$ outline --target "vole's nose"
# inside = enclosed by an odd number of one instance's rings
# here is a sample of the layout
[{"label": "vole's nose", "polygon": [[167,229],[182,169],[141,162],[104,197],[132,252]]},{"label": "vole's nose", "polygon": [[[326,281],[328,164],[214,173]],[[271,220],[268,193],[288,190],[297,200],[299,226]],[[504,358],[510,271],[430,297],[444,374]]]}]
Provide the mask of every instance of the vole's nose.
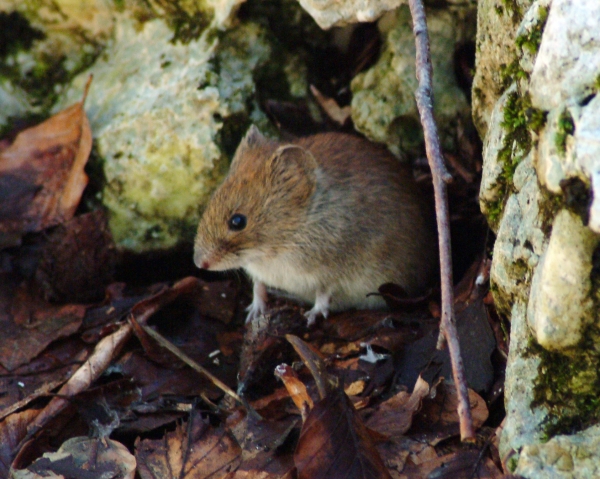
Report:
[{"label": "vole's nose", "polygon": [[197,267],[203,269],[208,269],[210,266],[209,262],[206,260],[204,256],[205,256],[203,251],[197,248],[194,252],[194,262]]}]

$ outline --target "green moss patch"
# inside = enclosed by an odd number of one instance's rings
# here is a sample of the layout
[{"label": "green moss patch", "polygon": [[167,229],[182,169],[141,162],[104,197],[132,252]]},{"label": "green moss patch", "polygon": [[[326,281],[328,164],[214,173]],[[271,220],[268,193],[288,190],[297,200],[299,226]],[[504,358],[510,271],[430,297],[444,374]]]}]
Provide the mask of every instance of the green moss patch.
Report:
[{"label": "green moss patch", "polygon": [[524,49],[534,55],[538,52],[546,22],[548,17],[548,8],[546,7],[540,6],[538,10],[538,20],[536,25],[526,34],[518,36],[515,41],[516,45],[523,50]]},{"label": "green moss patch", "polygon": [[560,116],[558,120],[558,127],[557,132],[555,136],[555,145],[557,149],[560,153],[564,155],[566,151],[566,143],[568,135],[573,135],[575,131],[575,127],[574,122],[572,116],[568,110],[564,109]]},{"label": "green moss patch", "polygon": [[571,434],[575,433],[600,422],[600,352],[598,346],[600,339],[600,330],[593,324],[583,333],[581,343],[573,349],[573,355],[568,356],[561,353],[548,351],[540,346],[532,339],[530,346],[531,352],[541,359],[538,368],[538,376],[534,389],[534,399],[531,407],[547,407],[549,414],[544,426],[544,433],[548,439],[558,434]]}]

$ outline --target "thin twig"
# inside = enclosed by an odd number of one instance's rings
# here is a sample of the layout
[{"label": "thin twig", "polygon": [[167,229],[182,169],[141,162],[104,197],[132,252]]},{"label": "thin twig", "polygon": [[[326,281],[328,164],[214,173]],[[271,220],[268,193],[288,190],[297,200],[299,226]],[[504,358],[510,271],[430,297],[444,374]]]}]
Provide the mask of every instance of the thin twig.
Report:
[{"label": "thin twig", "polygon": [[416,46],[416,72],[419,84],[415,96],[423,128],[427,156],[432,173],[434,189],[439,242],[442,303],[442,315],[440,325],[440,336],[438,340],[438,350],[444,347],[444,337],[449,349],[454,382],[456,386],[459,400],[458,411],[462,441],[471,441],[475,439],[464,371],[454,319],[453,303],[454,303],[448,203],[446,183],[452,178],[444,166],[436,125],[433,115],[432,71],[425,11],[421,0],[408,0],[409,6],[413,20],[413,28]]},{"label": "thin twig", "polygon": [[245,408],[249,414],[258,419],[263,419],[246,400],[240,396],[228,386],[202,366],[153,329],[145,325],[140,325],[143,330],[156,341],[161,346],[169,351],[193,369],[208,379],[218,388],[223,392],[231,397]]}]

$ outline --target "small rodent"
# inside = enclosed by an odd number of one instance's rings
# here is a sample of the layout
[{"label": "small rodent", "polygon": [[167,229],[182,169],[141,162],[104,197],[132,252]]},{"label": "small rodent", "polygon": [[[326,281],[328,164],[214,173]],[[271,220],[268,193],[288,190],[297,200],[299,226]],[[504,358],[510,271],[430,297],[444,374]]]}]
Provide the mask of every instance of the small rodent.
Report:
[{"label": "small rodent", "polygon": [[397,160],[383,147],[354,136],[338,133],[321,133],[284,144],[265,138],[253,125],[237,149],[228,174],[209,202],[199,225],[195,242],[194,262],[198,267],[210,270],[244,269],[254,282],[253,300],[248,310],[247,323],[266,312],[266,287],[279,288],[315,305],[306,314],[310,326],[321,313],[325,318],[331,310],[383,307],[385,303],[379,295],[366,295],[376,291],[380,285],[390,282],[400,285],[408,295],[421,294],[436,276],[437,243],[432,211],[419,190],[408,167]]}]

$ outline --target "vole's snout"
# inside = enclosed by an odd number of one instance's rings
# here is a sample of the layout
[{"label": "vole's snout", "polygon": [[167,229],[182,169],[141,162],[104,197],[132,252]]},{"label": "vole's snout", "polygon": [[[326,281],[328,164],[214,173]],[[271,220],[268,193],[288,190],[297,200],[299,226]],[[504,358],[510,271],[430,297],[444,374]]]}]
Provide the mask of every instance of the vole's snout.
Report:
[{"label": "vole's snout", "polygon": [[206,260],[202,250],[198,249],[195,249],[194,254],[194,262],[197,267],[203,269],[209,269],[210,265],[208,261]]}]

